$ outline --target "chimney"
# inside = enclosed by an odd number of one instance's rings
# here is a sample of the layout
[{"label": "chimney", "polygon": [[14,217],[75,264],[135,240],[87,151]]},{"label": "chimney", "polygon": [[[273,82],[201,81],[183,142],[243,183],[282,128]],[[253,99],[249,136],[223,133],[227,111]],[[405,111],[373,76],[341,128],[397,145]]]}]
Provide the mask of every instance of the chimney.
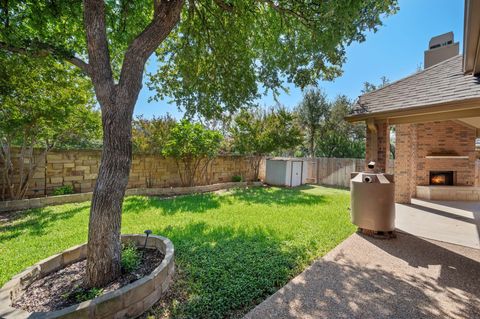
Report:
[{"label": "chimney", "polygon": [[449,32],[444,34],[433,37],[429,42],[429,49],[424,52],[424,68],[430,67],[459,54],[459,42],[454,43],[454,36],[453,32]]}]

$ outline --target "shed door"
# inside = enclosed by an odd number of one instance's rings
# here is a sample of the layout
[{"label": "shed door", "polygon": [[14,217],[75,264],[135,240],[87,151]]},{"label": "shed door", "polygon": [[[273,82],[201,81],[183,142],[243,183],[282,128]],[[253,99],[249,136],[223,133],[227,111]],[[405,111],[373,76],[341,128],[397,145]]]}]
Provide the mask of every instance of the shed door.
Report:
[{"label": "shed door", "polygon": [[289,185],[293,187],[302,185],[302,162],[298,161],[293,161],[292,164],[291,169],[292,167],[291,176],[291,185]]}]

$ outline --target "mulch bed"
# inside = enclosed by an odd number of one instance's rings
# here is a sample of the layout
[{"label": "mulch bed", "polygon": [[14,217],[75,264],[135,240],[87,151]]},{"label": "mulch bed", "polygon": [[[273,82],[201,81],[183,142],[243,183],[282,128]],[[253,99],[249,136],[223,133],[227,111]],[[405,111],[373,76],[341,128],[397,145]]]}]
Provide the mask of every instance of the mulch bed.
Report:
[{"label": "mulch bed", "polygon": [[[58,310],[78,303],[71,293],[82,289],[86,272],[86,259],[72,264],[35,281],[27,288],[20,298],[13,303],[13,306],[30,312],[46,312]],[[151,273],[162,262],[164,255],[156,249],[146,249],[142,260],[139,266],[135,271],[129,273],[125,273],[101,289],[103,294],[116,290],[133,282]],[[139,248],[139,252],[142,253],[143,249]]]}]

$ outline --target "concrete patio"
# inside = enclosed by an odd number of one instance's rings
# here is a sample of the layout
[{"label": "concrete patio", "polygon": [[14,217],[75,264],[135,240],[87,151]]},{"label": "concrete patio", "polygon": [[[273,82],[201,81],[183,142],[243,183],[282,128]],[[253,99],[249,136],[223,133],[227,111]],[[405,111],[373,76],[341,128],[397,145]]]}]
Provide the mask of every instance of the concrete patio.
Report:
[{"label": "concrete patio", "polygon": [[381,240],[354,234],[321,259],[317,260],[306,270],[246,315],[244,318],[412,318],[480,318],[480,251],[476,249],[437,241],[424,239],[400,232],[395,240]]},{"label": "concrete patio", "polygon": [[396,204],[396,228],[401,231],[417,236],[449,243],[480,249],[480,202],[476,201],[432,201],[413,199],[411,204]]}]

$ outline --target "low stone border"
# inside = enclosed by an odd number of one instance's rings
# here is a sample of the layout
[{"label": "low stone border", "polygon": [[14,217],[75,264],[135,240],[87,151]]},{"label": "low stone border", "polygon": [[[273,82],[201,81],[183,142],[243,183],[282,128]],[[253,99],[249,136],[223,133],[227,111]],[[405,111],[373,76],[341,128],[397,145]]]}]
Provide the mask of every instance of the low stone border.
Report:
[{"label": "low stone border", "polygon": [[416,186],[416,199],[431,200],[456,201],[480,201],[480,187],[468,186],[442,186],[438,185],[432,186],[422,186],[418,185],[420,186]]},{"label": "low stone border", "polygon": [[[0,291],[0,318],[10,319],[37,318],[45,319],[58,318],[73,318],[77,319],[90,318],[135,318],[143,313],[159,300],[162,294],[166,292],[172,282],[175,269],[174,258],[174,248],[172,243],[168,238],[150,235],[147,242],[147,248],[156,248],[164,254],[165,258],[158,267],[154,269],[152,273],[118,290],[109,292],[94,299],[56,311],[31,313],[23,310],[11,307],[12,300],[18,298],[30,284],[37,279],[77,261],[86,258],[87,244],[76,246],[58,254],[41,261],[17,275],[4,285]],[[131,241],[138,246],[143,246],[145,241],[145,235],[122,235],[122,242]]]},{"label": "low stone border", "polygon": [[[148,188],[144,188],[126,189],[126,196],[136,195],[153,196],[169,196],[208,192],[237,187],[245,187],[249,185],[256,186],[260,186],[262,182],[231,182],[227,183],[220,183],[208,185],[189,187]],[[93,193],[89,192],[90,193],[81,193],[65,195],[51,196],[19,200],[5,201],[0,201],[0,213],[4,212],[31,209],[34,208],[39,208],[52,205],[59,205],[69,203],[73,203],[89,201],[91,200]]]}]

